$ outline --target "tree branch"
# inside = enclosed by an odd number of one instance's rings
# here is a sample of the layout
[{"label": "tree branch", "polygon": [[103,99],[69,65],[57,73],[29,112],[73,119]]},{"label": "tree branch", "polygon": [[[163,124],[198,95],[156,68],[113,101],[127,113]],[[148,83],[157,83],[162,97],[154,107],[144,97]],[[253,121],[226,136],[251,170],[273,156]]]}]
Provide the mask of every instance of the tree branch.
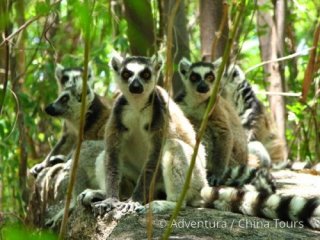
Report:
[{"label": "tree branch", "polygon": [[225,2],[223,4],[223,14],[222,19],[219,28],[220,29],[216,32],[215,33],[214,38],[212,42],[211,49],[211,61],[213,61],[215,57],[215,52],[218,45],[218,43],[221,38],[222,33],[224,28],[226,25],[228,18],[228,9],[229,5]]},{"label": "tree branch", "polygon": [[172,76],[173,74],[172,53],[173,33],[174,19],[178,10],[180,2],[180,0],[176,0],[176,1],[169,16],[168,22],[167,33],[167,37],[166,56],[166,67],[165,71],[164,88],[168,91],[170,96],[172,96]]},{"label": "tree branch", "polygon": [[304,78],[302,88],[302,96],[300,100],[301,102],[305,103],[307,98],[307,96],[313,77],[315,65],[316,60],[317,48],[319,42],[320,32],[320,22],[318,21],[314,34],[313,47],[313,48],[311,51],[310,56]]},{"label": "tree branch", "polygon": [[255,94],[266,95],[276,95],[280,96],[295,97],[301,97],[301,93],[297,93],[285,92],[278,92],[262,91],[258,91],[254,93],[257,93]]},{"label": "tree branch", "polygon": [[262,66],[266,65],[270,63],[283,61],[297,57],[301,56],[302,55],[307,51],[310,51],[314,49],[314,47],[310,47],[310,48],[305,49],[301,51],[297,52],[293,54],[288,55],[284,57],[274,59],[262,62],[258,64],[251,67],[245,71],[246,74],[251,71]]},{"label": "tree branch", "polygon": [[23,30],[26,28],[32,23],[38,20],[41,16],[36,16],[31,19],[30,19],[27,21],[22,25],[14,32],[8,36],[4,38],[4,40],[0,43],[0,47],[7,43],[8,45],[8,43],[14,36],[18,34]]},{"label": "tree branch", "polygon": [[[18,34],[23,30],[29,26],[31,24],[36,21],[40,18],[44,16],[42,15],[38,15],[40,16],[36,16],[30,19],[23,24],[14,32],[8,36],[4,38],[2,42],[0,43],[0,47],[4,45],[5,43],[10,41],[14,36]],[[57,0],[57,1],[50,5],[50,7],[52,7],[57,4],[61,2],[63,0]]]}]

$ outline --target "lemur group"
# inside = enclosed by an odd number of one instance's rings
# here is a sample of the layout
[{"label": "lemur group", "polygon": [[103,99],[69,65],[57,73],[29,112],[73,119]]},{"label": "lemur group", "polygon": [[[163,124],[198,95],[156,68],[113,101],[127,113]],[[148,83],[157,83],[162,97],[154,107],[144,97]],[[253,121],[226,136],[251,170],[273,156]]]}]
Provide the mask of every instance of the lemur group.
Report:
[{"label": "lemur group", "polygon": [[[221,60],[210,62],[191,62],[184,58],[179,63],[178,70],[184,86],[184,90],[174,98],[164,89],[157,84],[163,68],[163,62],[161,57],[124,56],[114,53],[111,58],[109,68],[118,87],[118,92],[112,102],[95,93],[92,86],[94,74],[89,67],[86,100],[86,110],[84,132],[84,140],[81,147],[79,164],[73,196],[72,207],[78,202],[92,209],[93,214],[102,216],[108,212],[117,211],[124,215],[134,213],[143,214],[151,210],[154,214],[174,210],[184,185],[196,143],[197,135],[212,92]],[[284,146],[265,107],[257,98],[243,71],[238,65],[230,64],[224,72],[221,80],[220,89],[214,105],[210,112],[206,129],[197,153],[190,183],[182,207],[204,207],[273,219],[288,221],[301,221],[310,228],[320,229],[320,198],[305,198],[298,195],[286,196],[276,193],[276,184],[270,172],[272,165],[284,159]],[[45,168],[62,161],[72,161],[78,135],[82,98],[82,80],[83,68],[66,68],[58,64],[55,73],[59,88],[59,97],[45,109],[47,114],[64,120],[63,135],[43,162],[34,166],[30,171],[36,176]],[[62,218],[63,210],[51,219],[51,224],[55,225]]]}]

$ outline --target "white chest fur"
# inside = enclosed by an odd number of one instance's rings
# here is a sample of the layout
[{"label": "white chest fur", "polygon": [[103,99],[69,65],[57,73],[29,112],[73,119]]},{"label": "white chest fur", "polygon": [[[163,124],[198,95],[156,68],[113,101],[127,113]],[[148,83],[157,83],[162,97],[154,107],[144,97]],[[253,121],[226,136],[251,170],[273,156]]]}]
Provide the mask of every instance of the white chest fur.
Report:
[{"label": "white chest fur", "polygon": [[187,95],[185,99],[184,98],[184,103],[180,104],[181,109],[182,109],[186,116],[191,117],[194,119],[200,120],[203,119],[203,116],[206,109],[206,102],[204,101],[199,97],[188,97],[191,95]]},{"label": "white chest fur", "polygon": [[151,132],[147,131],[147,127],[152,120],[152,110],[151,106],[143,108],[135,108],[130,105],[126,105],[123,110],[122,117],[122,123],[127,129],[124,133],[123,137],[123,141],[121,145],[121,155],[123,167],[131,170],[126,172],[130,172],[134,175],[139,173],[145,163],[148,159],[149,154],[151,147]]}]

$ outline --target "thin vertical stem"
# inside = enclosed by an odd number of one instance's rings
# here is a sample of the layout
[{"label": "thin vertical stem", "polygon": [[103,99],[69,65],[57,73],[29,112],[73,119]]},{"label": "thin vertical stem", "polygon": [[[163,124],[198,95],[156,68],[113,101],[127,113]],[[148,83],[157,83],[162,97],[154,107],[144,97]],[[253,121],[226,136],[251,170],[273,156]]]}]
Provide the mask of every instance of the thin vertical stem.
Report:
[{"label": "thin vertical stem", "polygon": [[171,97],[172,95],[172,83],[173,69],[172,52],[173,36],[173,32],[174,20],[178,10],[180,2],[180,0],[176,0],[175,4],[174,5],[168,18],[167,37],[166,56],[166,63],[165,74],[164,87],[168,92]]}]

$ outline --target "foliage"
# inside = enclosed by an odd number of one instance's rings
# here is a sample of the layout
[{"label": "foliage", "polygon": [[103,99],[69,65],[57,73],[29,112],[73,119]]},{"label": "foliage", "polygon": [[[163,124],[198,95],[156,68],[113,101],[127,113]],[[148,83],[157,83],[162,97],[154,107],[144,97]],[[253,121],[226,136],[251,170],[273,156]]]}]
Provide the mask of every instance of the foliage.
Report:
[{"label": "foliage", "polygon": [[23,237],[24,240],[40,240],[44,239],[49,240],[54,240],[59,239],[54,234],[47,232],[40,232],[38,231],[36,232],[30,229],[28,229],[22,225],[17,225],[13,224],[13,225],[4,226],[4,228],[0,230],[0,239],[11,240],[19,240]]}]

